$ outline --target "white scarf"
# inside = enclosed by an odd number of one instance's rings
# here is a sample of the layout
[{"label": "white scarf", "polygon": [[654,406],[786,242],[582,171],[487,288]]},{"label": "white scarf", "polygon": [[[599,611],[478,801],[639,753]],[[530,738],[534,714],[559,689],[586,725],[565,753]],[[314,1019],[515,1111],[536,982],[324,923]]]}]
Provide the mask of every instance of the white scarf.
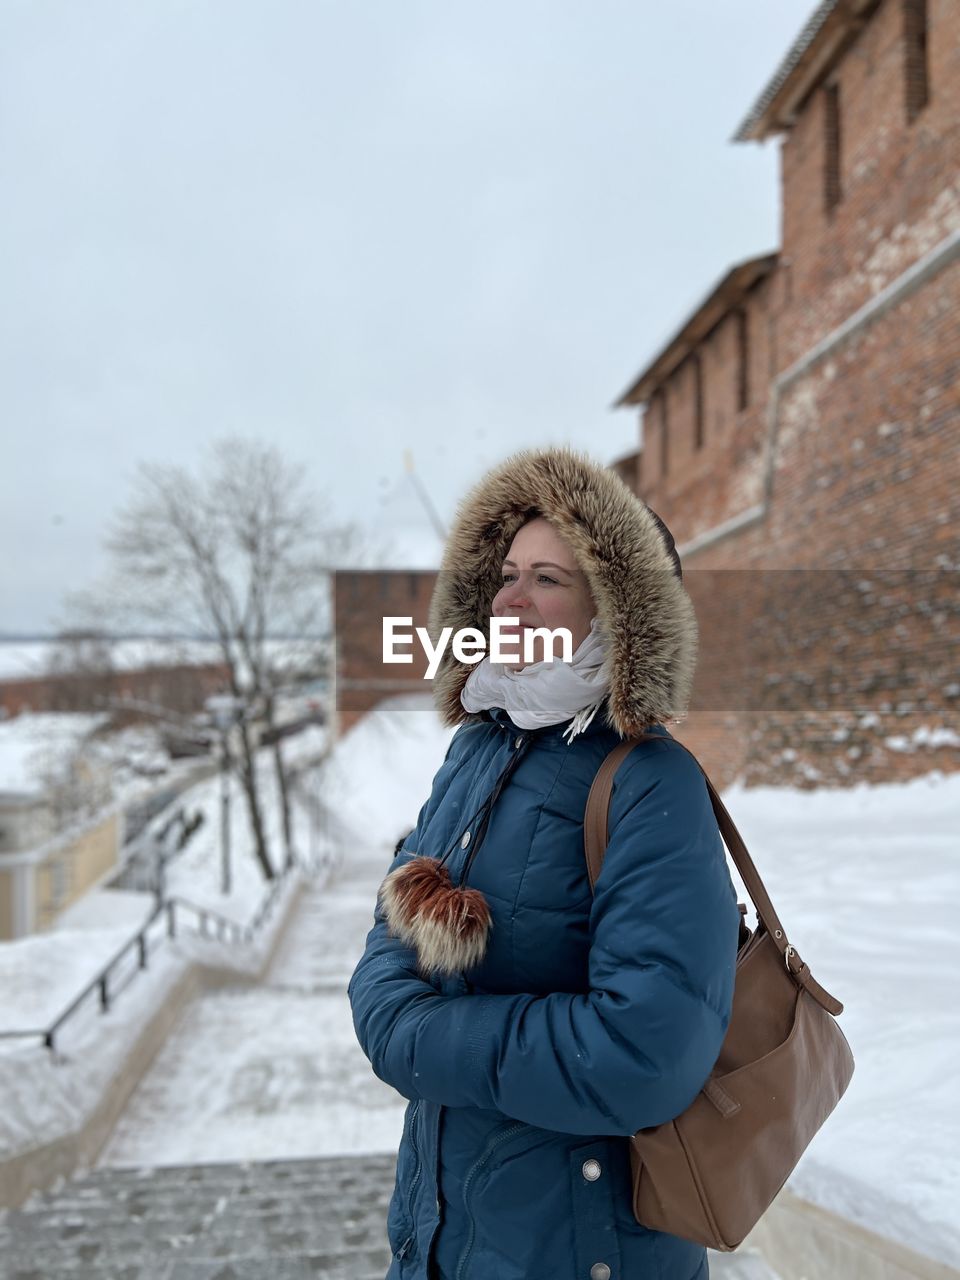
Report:
[{"label": "white scarf", "polygon": [[503,708],[517,727],[531,729],[557,724],[573,717],[563,736],[569,735],[568,744],[587,727],[609,691],[610,681],[605,637],[598,618],[593,618],[589,633],[575,651],[569,663],[559,660],[538,662],[519,669],[491,663],[488,655],[471,671],[461,695],[461,703],[468,712],[474,713],[493,707]]}]

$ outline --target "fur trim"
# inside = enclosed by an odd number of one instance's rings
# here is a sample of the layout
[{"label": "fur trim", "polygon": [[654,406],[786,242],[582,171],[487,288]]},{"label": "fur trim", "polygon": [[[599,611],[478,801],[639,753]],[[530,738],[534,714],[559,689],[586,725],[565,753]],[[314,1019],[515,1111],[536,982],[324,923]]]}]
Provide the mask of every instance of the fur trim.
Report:
[{"label": "fur trim", "polygon": [[[533,507],[548,519],[569,545],[588,581],[611,648],[611,685],[606,722],[624,738],[638,734],[650,725],[686,715],[696,662],[698,631],[692,601],[674,572],[673,561],[654,515],[614,472],[567,448],[520,451],[489,472],[462,501],[446,544],[429,611],[428,632],[436,644],[443,626],[477,628],[489,639],[489,621],[503,563],[515,533]],[[448,647],[433,680],[433,694],[442,722],[451,726],[482,718],[465,710],[459,698],[472,667],[458,661]]]},{"label": "fur trim", "polygon": [[447,866],[435,858],[420,856],[402,865],[387,875],[380,888],[380,898],[389,931],[417,951],[419,963],[424,972],[451,975],[458,974],[476,964],[485,953],[491,922],[489,906],[481,891],[453,886]]}]

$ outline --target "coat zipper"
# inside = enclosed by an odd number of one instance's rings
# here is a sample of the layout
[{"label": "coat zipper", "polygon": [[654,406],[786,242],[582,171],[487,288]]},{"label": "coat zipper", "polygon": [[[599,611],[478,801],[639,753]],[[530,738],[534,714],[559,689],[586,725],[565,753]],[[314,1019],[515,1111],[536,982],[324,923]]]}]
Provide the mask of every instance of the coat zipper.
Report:
[{"label": "coat zipper", "polygon": [[409,1251],[415,1237],[415,1219],[413,1205],[414,1194],[422,1171],[422,1159],[419,1147],[413,1136],[415,1125],[422,1100],[418,1099],[414,1105],[408,1124],[408,1134],[416,1156],[417,1160],[407,1199],[407,1211],[411,1227],[411,1233],[402,1244],[396,1254],[397,1258],[404,1258]]},{"label": "coat zipper", "polygon": [[467,1263],[474,1244],[476,1227],[474,1218],[467,1204],[468,1191],[475,1176],[490,1158],[499,1145],[529,1127],[526,1123],[517,1123],[499,1134],[490,1142],[482,1155],[469,1170],[463,1185],[463,1198],[470,1222],[467,1242],[458,1264],[455,1280],[463,1280]]}]

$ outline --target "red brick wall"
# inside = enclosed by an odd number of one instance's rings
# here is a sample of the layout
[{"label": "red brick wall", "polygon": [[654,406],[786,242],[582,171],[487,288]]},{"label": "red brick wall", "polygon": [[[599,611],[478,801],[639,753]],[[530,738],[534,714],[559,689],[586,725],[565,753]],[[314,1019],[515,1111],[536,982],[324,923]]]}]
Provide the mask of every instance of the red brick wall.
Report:
[{"label": "red brick wall", "polygon": [[661,477],[662,401],[654,396],[644,421],[639,493],[666,519],[680,547],[764,500],[770,421],[775,423],[770,507],[762,520],[684,555],[684,573],[700,623],[700,664],[689,718],[671,729],[691,745],[720,786],[739,775],[749,784],[850,785],[960,769],[960,752],[949,737],[937,746],[917,731],[960,728],[956,655],[960,648],[960,257],[951,261],[784,387],[778,403],[772,405],[772,382],[960,226],[960,8],[950,0],[930,0],[930,102],[911,125],[906,119],[902,5],[885,0],[833,72],[840,89],[842,199],[829,216],[824,208],[824,94],[814,91],[783,143],[783,247],[780,266],[749,295],[751,407],[737,412],[735,321],[729,316],[702,344],[705,441],[700,451],[694,445],[694,383],[689,360],[665,386],[669,434],[667,475]]},{"label": "red brick wall", "polygon": [[337,721],[339,733],[345,732],[365,713],[385,698],[405,693],[431,694],[431,683],[423,679],[427,664],[420,642],[396,650],[413,656],[413,664],[384,664],[382,660],[382,621],[385,616],[412,617],[410,626],[397,629],[412,633],[416,626],[426,627],[429,605],[436,579],[436,572],[388,570],[342,570],[335,573],[333,582]]},{"label": "red brick wall", "polygon": [[[766,406],[775,359],[776,315],[780,282],[776,272],[758,283],[744,299],[748,330],[748,407],[738,408],[739,368],[738,322],[734,314],[727,315],[700,346],[704,429],[702,445],[697,448],[695,429],[695,378],[691,360],[684,361],[654,397],[645,416],[639,473],[641,491],[679,539],[690,540],[761,500],[762,459],[766,438]],[[668,434],[666,476],[663,472],[664,434]]]},{"label": "red brick wall", "polygon": [[634,452],[617,460],[611,467],[615,472],[632,490],[636,491],[640,482],[640,477],[638,469],[641,455],[639,452]]},{"label": "red brick wall", "polygon": [[960,9],[954,0],[929,0],[930,101],[913,123],[908,123],[905,101],[905,51],[902,0],[884,0],[833,74],[840,89],[842,199],[830,215],[825,211],[823,196],[823,90],[816,90],[782,145],[783,255],[791,296],[790,323],[780,325],[783,346],[780,368],[786,367],[960,224]]},{"label": "red brick wall", "polygon": [[24,679],[0,680],[0,707],[7,716],[14,716],[31,711],[94,711],[103,709],[106,700],[131,698],[155,703],[168,709],[188,714],[202,709],[205,698],[226,688],[228,677],[227,668],[220,664],[206,664],[148,668],[81,676],[53,675]]}]

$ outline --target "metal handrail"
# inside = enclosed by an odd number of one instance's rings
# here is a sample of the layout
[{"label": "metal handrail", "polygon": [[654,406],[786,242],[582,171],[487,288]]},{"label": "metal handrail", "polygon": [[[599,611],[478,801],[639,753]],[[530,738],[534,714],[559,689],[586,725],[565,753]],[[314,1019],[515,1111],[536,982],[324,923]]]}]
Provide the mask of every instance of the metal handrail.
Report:
[{"label": "metal handrail", "polygon": [[284,865],[277,874],[270,889],[262,901],[252,921],[244,927],[230,918],[176,896],[166,899],[162,906],[167,912],[168,936],[174,937],[176,932],[175,909],[179,907],[191,910],[199,919],[201,936],[208,937],[207,920],[215,921],[217,928],[216,940],[223,940],[224,934],[229,931],[232,940],[249,943],[271,910],[284,882],[294,863]]},{"label": "metal handrail", "polygon": [[149,954],[146,940],[149,929],[162,913],[167,915],[167,937],[172,938],[176,936],[175,912],[177,908],[192,910],[199,918],[201,936],[208,937],[207,920],[214,920],[217,924],[216,940],[223,940],[229,927],[231,942],[249,944],[271,910],[281,888],[294,864],[287,864],[279,871],[250,924],[243,926],[225,916],[176,896],[162,900],[136,934],[132,936],[50,1025],[44,1029],[16,1030],[0,1031],[0,1039],[43,1038],[44,1046],[53,1053],[55,1049],[55,1037],[63,1025],[94,990],[99,989],[101,1014],[109,1011],[111,1000],[109,979],[113,971],[135,946],[139,952],[138,972],[146,968]]},{"label": "metal handrail", "polygon": [[216,940],[221,941],[228,937],[231,942],[249,942],[251,938],[250,926],[242,926],[237,922],[214,911],[190,902],[180,897],[172,897],[164,900],[163,908],[167,916],[167,935],[171,938],[176,937],[176,922],[175,911],[177,907],[192,911],[199,921],[199,935],[205,938],[209,937],[208,920],[216,924]]}]

